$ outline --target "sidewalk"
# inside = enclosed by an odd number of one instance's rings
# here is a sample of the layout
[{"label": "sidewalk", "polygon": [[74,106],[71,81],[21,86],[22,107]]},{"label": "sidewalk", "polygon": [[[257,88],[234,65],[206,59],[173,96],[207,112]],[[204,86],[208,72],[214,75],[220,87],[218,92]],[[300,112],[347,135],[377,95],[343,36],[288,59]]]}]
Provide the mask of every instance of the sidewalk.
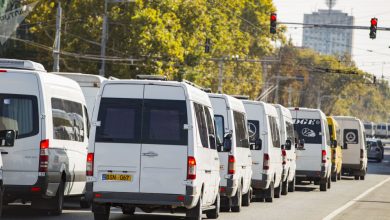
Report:
[{"label": "sidewalk", "polygon": [[333,219],[342,220],[348,220],[365,219],[386,220],[390,219],[390,182],[388,182],[383,185],[366,196],[358,201],[353,205],[343,212]]}]

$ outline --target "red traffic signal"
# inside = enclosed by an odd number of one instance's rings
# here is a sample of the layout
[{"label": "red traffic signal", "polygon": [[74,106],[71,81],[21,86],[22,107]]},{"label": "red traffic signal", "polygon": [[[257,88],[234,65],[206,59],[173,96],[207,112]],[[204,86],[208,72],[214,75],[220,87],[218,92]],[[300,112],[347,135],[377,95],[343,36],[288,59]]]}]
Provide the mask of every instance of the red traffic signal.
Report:
[{"label": "red traffic signal", "polygon": [[377,26],[378,20],[377,18],[372,18],[371,21],[371,25],[373,26]]},{"label": "red traffic signal", "polygon": [[272,34],[276,34],[277,30],[277,14],[275,13],[271,13],[270,18],[270,33]]},{"label": "red traffic signal", "polygon": [[372,18],[371,20],[370,33],[369,35],[371,39],[375,39],[376,37],[376,33],[377,29],[378,19],[376,18]]}]

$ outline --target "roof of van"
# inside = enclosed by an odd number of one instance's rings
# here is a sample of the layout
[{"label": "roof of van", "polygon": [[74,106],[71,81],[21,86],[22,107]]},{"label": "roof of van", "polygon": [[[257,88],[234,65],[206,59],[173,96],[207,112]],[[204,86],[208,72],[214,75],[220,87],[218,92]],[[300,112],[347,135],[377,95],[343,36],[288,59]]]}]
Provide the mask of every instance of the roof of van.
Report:
[{"label": "roof of van", "polygon": [[358,118],[351,116],[332,116],[334,119],[339,120],[360,120]]},{"label": "roof of van", "polygon": [[205,105],[211,107],[211,103],[207,93],[193,86],[183,82],[174,81],[170,81],[148,80],[142,80],[128,79],[124,80],[120,79],[122,80],[107,80],[103,81],[102,86],[110,84],[110,85],[121,84],[127,84],[148,85],[160,85],[167,86],[182,87],[190,100],[200,102],[200,103]]},{"label": "roof of van", "polygon": [[79,73],[61,72],[50,72],[53,74],[60,75],[71,79],[74,80],[80,84],[80,86],[85,87],[100,87],[101,83],[105,80],[107,80],[107,78],[97,75],[87,74]]},{"label": "roof of van", "polygon": [[276,109],[273,105],[260,101],[246,100],[242,100],[244,106],[249,105],[257,105],[261,107],[264,111],[265,114],[268,115],[278,116]]},{"label": "roof of van", "polygon": [[9,59],[6,59],[0,58],[0,68],[4,69],[21,70],[38,71],[42,72],[46,72],[46,70],[42,64],[38,63],[28,60]]},{"label": "roof of van", "polygon": [[242,101],[229,95],[225,94],[208,93],[208,96],[211,98],[222,98],[226,100],[227,106],[233,110],[241,112],[245,112],[245,110],[244,105]]},{"label": "roof of van", "polygon": [[291,118],[292,116],[290,110],[282,105],[278,104],[273,104],[273,106],[278,110],[279,108],[283,116],[289,117]]},{"label": "roof of van", "polygon": [[[320,114],[322,118],[326,119],[326,115],[319,109],[308,108],[300,107],[289,107],[290,112],[294,112],[292,111],[299,112],[307,112],[318,113]],[[294,118],[294,114],[292,113],[293,118]]]}]

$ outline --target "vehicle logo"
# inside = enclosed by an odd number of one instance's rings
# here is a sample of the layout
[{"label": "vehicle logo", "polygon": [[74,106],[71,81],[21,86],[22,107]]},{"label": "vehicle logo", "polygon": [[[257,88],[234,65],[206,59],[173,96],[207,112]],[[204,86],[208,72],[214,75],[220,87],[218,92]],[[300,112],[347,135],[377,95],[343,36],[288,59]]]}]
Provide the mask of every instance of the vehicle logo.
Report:
[{"label": "vehicle logo", "polygon": [[302,135],[306,137],[312,137],[310,138],[315,137],[316,137],[316,135],[314,131],[308,128],[304,128],[303,130],[302,128]]},{"label": "vehicle logo", "polygon": [[353,132],[349,132],[346,134],[346,138],[347,142],[350,142],[351,143],[356,141],[356,134]]},{"label": "vehicle logo", "polygon": [[251,139],[255,138],[255,136],[257,132],[257,130],[256,125],[250,122],[248,122],[248,130],[249,136]]}]

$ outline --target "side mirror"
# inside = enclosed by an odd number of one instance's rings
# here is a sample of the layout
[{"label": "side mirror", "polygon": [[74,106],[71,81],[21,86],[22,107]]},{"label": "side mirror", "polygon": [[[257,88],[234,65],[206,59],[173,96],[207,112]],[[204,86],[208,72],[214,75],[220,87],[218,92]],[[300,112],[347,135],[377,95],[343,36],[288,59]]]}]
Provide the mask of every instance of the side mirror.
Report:
[{"label": "side mirror", "polygon": [[255,146],[254,144],[255,149],[253,150],[262,150],[262,140],[261,139],[257,139],[255,142]]},{"label": "side mirror", "polygon": [[304,139],[300,139],[299,141],[298,148],[296,149],[301,150],[305,150],[304,146],[305,144],[305,140]]},{"label": "side mirror", "polygon": [[[17,132],[14,130],[2,130],[4,131],[0,131],[0,146],[3,146],[10,147],[14,146],[14,144],[16,137]],[[3,139],[4,141],[4,146],[3,143]]]},{"label": "side mirror", "polygon": [[345,143],[344,142],[343,149],[348,149],[348,145],[349,144]]},{"label": "side mirror", "polygon": [[226,139],[225,137],[224,143],[224,147],[223,145],[224,149],[224,152],[230,152],[232,147],[232,143],[231,139]]},{"label": "side mirror", "polygon": [[337,140],[333,140],[332,142],[332,146],[333,148],[337,148],[338,142],[337,144]]},{"label": "side mirror", "polygon": [[286,140],[285,147],[286,150],[291,150],[292,144],[291,140]]}]

